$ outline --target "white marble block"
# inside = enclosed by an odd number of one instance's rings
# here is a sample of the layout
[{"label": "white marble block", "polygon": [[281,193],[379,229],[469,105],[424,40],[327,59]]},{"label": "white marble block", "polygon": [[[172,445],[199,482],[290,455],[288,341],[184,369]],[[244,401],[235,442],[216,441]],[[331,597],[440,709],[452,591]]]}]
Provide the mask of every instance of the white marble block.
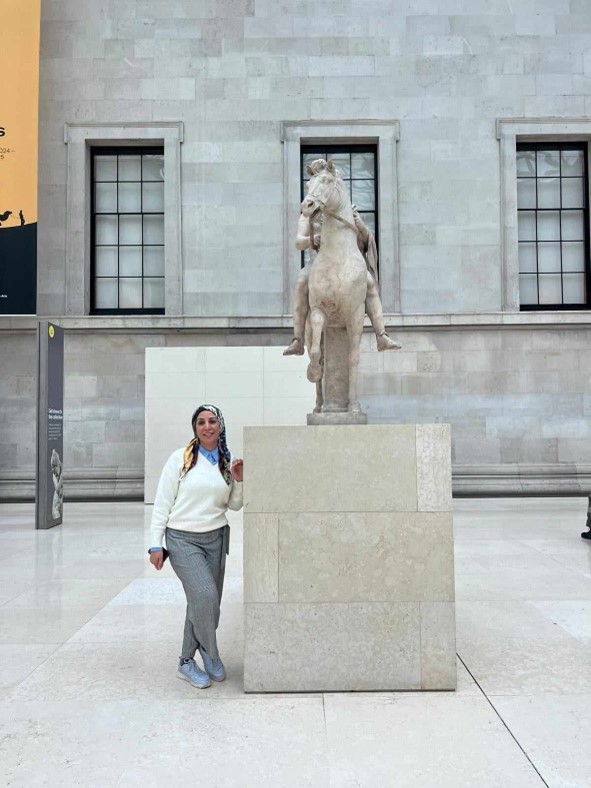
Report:
[{"label": "white marble block", "polygon": [[450,425],[400,425],[276,427],[246,427],[244,433],[245,489],[244,526],[245,661],[244,684],[246,692],[392,690],[447,690],[456,688],[453,540]]}]

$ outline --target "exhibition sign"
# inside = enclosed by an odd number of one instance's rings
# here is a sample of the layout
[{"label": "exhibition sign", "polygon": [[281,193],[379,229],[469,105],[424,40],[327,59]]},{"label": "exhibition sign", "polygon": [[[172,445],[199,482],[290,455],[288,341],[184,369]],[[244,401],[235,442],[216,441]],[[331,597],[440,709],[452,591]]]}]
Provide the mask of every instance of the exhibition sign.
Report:
[{"label": "exhibition sign", "polygon": [[36,506],[36,529],[46,529],[61,524],[63,511],[63,405],[64,381],[64,333],[63,328],[43,320],[38,325],[37,428]]}]

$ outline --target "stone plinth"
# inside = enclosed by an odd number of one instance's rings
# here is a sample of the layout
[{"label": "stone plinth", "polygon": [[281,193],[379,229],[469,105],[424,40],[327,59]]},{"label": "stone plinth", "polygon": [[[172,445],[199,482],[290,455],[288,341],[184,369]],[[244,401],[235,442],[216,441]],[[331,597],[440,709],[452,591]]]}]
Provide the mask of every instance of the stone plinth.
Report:
[{"label": "stone plinth", "polygon": [[337,327],[328,327],[324,333],[324,366],[322,383],[324,404],[321,412],[308,414],[307,419],[307,425],[322,425],[367,424],[367,415],[361,412],[355,413],[348,412],[349,376],[349,342],[346,329]]},{"label": "stone plinth", "polygon": [[343,425],[351,425],[349,424],[363,425],[367,424],[367,415],[364,413],[350,413],[346,411],[344,412],[323,412],[317,413],[315,412],[307,414],[307,424],[312,426]]},{"label": "stone plinth", "polygon": [[456,685],[450,431],[448,425],[359,425],[311,427],[247,427],[244,431],[245,487],[244,525],[245,666],[244,685],[246,692],[454,689]]}]

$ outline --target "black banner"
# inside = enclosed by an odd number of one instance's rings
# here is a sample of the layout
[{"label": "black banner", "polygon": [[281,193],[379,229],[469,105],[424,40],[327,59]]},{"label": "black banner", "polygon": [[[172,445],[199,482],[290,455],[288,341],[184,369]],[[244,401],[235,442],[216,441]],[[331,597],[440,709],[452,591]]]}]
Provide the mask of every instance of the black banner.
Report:
[{"label": "black banner", "polygon": [[36,314],[36,284],[37,266],[36,262],[37,248],[37,223],[18,227],[0,228],[0,315],[7,315]]},{"label": "black banner", "polygon": [[37,401],[37,458],[36,481],[36,529],[46,529],[61,524],[63,511],[63,403],[64,381],[64,331],[58,326],[45,321],[38,324],[38,370]]}]

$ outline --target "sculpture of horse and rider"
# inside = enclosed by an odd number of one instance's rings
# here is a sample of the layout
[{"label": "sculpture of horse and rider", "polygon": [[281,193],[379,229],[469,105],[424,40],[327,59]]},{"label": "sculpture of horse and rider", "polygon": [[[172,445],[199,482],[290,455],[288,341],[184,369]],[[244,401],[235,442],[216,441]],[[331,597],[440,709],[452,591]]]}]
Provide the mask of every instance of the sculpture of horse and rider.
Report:
[{"label": "sculpture of horse and rider", "polygon": [[[307,194],[302,202],[296,247],[301,250],[310,247],[310,262],[300,272],[294,296],[294,338],[283,355],[301,355],[304,351],[304,337],[310,360],[307,373],[308,379],[316,384],[316,413],[345,410],[358,415],[361,411],[357,398],[357,384],[361,337],[366,311],[375,332],[379,351],[400,349],[400,345],[390,338],[385,329],[381,302],[378,291],[377,254],[373,236],[351,203],[346,185],[331,160],[318,159],[306,168],[310,178]],[[326,332],[329,328],[347,331],[347,358],[341,361],[348,368],[340,371],[348,378],[345,408],[326,403],[322,385],[325,366]]]}]

